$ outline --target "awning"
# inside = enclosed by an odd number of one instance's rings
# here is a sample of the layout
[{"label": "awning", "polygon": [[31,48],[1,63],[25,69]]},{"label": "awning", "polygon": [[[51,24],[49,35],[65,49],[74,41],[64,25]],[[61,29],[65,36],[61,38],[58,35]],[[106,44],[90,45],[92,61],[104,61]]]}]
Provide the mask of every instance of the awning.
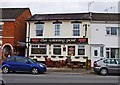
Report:
[{"label": "awning", "polygon": [[26,48],[27,47],[25,42],[17,42],[14,47],[22,48]]}]

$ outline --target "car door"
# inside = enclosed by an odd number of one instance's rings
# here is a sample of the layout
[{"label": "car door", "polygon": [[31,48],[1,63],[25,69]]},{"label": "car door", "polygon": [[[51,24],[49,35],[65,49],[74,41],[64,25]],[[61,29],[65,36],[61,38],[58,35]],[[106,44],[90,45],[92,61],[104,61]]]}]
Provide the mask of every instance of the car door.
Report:
[{"label": "car door", "polygon": [[7,63],[10,67],[11,70],[15,71],[16,69],[15,57],[11,57],[7,59]]},{"label": "car door", "polygon": [[107,66],[110,73],[117,73],[118,71],[118,65],[115,60],[116,59],[108,59],[109,64],[108,62]]},{"label": "car door", "polygon": [[17,61],[16,65],[18,66],[18,71],[30,71],[31,69],[31,65],[25,57],[16,57],[16,63]]},{"label": "car door", "polygon": [[117,73],[120,73],[120,59],[115,59],[118,67],[117,68]]}]

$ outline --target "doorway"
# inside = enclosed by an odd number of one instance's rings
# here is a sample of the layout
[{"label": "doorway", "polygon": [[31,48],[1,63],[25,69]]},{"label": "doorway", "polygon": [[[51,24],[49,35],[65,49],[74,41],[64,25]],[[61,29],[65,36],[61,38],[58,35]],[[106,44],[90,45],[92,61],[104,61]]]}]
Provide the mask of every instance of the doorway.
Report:
[{"label": "doorway", "polygon": [[75,56],[75,46],[68,46],[68,55],[73,56]]},{"label": "doorway", "polygon": [[12,54],[12,51],[11,46],[7,45],[6,44],[3,48],[3,54],[6,55],[6,58],[7,56]]}]

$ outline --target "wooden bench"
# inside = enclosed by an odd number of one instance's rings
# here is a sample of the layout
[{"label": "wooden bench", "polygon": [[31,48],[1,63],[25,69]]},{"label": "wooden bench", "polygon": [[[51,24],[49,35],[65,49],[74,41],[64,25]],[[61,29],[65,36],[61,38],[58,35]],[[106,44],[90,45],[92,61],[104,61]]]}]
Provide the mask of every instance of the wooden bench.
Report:
[{"label": "wooden bench", "polygon": [[78,69],[83,68],[83,64],[82,64],[79,62],[74,61],[76,62],[71,62],[71,67],[72,69],[77,68]]}]

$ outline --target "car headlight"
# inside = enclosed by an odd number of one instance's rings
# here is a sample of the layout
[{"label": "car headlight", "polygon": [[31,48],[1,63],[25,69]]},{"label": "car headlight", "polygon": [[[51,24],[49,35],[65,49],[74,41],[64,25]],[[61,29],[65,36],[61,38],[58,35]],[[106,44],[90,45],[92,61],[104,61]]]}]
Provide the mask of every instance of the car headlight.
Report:
[{"label": "car headlight", "polygon": [[40,67],[44,67],[44,66],[40,64],[39,63]]}]

